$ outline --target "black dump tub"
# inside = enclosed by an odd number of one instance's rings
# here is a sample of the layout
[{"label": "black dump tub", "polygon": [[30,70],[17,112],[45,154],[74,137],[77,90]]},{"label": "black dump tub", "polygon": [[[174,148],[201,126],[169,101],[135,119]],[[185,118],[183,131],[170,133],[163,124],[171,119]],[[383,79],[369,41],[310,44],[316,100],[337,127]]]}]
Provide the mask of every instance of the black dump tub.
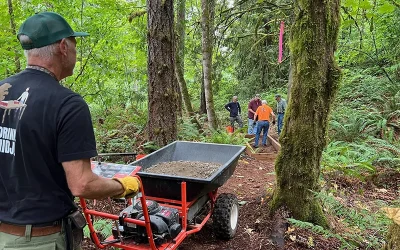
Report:
[{"label": "black dump tub", "polygon": [[[187,201],[192,201],[216,189],[224,184],[232,175],[237,165],[240,154],[244,151],[245,147],[241,146],[221,144],[177,141],[176,141],[150,154],[145,157],[130,164],[131,165],[141,166],[141,170],[138,174],[141,178],[143,185],[145,194],[148,196],[177,200],[181,200],[181,182],[186,182],[186,191]],[[221,165],[217,171],[213,175],[206,179],[194,178],[141,172],[145,169],[162,162],[170,162],[172,161],[194,161],[220,163]]]}]

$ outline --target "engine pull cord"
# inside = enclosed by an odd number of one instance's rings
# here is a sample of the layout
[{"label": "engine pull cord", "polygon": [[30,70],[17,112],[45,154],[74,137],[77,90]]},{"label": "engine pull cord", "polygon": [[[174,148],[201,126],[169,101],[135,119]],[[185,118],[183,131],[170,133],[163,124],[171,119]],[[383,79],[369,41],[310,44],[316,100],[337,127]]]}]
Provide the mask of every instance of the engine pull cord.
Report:
[{"label": "engine pull cord", "polygon": [[[116,220],[114,220],[115,226],[117,230],[118,236],[119,239],[122,244],[124,244],[123,239],[123,238],[120,231],[119,226]],[[114,210],[112,204],[112,202],[110,197],[108,197],[109,205],[110,205],[110,209],[113,215],[114,213],[115,215]]]}]

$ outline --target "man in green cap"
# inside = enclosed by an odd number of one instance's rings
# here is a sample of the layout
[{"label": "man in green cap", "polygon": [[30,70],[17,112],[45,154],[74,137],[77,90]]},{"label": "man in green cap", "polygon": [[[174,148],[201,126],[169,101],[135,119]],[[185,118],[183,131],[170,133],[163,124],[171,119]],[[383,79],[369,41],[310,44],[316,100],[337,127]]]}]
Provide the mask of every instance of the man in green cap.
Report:
[{"label": "man in green cap", "polygon": [[27,58],[27,66],[25,70],[0,82],[1,97],[0,106],[0,249],[79,249],[82,238],[82,223],[72,223],[71,214],[79,217],[80,213],[76,213],[77,208],[74,202],[74,196],[92,199],[98,199],[108,197],[131,197],[138,192],[140,184],[137,178],[130,176],[118,179],[106,179],[94,174],[91,169],[90,158],[97,155],[95,139],[89,110],[87,105],[81,96],[59,84],[60,80],[72,75],[76,60],[76,37],[88,36],[88,33],[74,31],[63,17],[53,12],[44,12],[29,17],[21,26],[17,36]]}]

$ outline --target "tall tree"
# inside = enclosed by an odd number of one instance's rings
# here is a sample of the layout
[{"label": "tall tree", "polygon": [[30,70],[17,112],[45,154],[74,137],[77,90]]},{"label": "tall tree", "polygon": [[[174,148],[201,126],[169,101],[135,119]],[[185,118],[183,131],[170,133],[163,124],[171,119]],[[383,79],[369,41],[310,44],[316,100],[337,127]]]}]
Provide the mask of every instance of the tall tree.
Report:
[{"label": "tall tree", "polygon": [[212,59],[213,47],[214,25],[214,14],[215,0],[201,0],[202,12],[201,16],[202,32],[202,48],[203,62],[204,86],[206,105],[209,127],[213,129],[217,129],[217,121],[214,107],[212,85]]},{"label": "tall tree", "polygon": [[277,177],[277,183],[271,206],[273,211],[282,206],[286,206],[291,212],[293,217],[300,220],[312,222],[324,226],[328,226],[320,204],[312,191],[319,191],[320,161],[323,149],[326,144],[326,136],[329,112],[337,90],[341,74],[334,58],[334,53],[336,49],[340,21],[339,16],[340,0],[298,0],[295,5],[295,12],[296,18],[291,30],[290,45],[293,82],[291,88],[291,96],[284,120],[285,125],[280,138],[281,150],[276,161],[275,166]]},{"label": "tall tree", "polygon": [[202,71],[201,85],[200,102],[199,113],[202,114],[207,114],[206,101],[205,95],[204,80],[204,75]]},{"label": "tall tree", "polygon": [[193,110],[188,91],[186,82],[184,78],[184,60],[185,50],[184,52],[185,44],[185,6],[186,0],[178,0],[177,5],[177,10],[176,33],[176,45],[175,70],[176,76],[180,89],[180,90],[185,107],[186,111],[189,115],[193,115]]},{"label": "tall tree", "polygon": [[[14,36],[16,35],[16,28],[14,15],[13,8],[12,0],[8,0],[8,10],[10,18],[10,23],[11,31]],[[20,58],[18,52],[18,51],[15,47],[14,50],[14,54],[15,52],[14,61],[16,69],[15,71],[17,72],[21,71],[21,67]]]},{"label": "tall tree", "polygon": [[179,94],[175,92],[177,88],[176,84],[174,68],[175,62],[174,58],[175,54],[174,41],[174,25],[173,0],[147,0],[148,22],[148,57],[147,61],[148,67],[148,137],[150,141],[154,141],[159,146],[165,145],[177,139],[177,105]]}]

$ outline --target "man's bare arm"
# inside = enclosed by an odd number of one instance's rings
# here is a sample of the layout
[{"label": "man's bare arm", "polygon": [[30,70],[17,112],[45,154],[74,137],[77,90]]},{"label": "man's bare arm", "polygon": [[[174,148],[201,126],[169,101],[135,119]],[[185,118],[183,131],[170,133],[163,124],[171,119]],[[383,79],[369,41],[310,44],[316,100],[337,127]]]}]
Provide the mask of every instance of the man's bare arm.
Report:
[{"label": "man's bare arm", "polygon": [[249,108],[248,111],[254,114],[256,113],[256,112]]},{"label": "man's bare arm", "polygon": [[124,189],[122,185],[118,181],[101,177],[93,173],[91,169],[90,159],[81,159],[83,160],[78,160],[66,162],[62,163],[66,176],[69,188],[74,196],[79,197],[90,199],[100,199],[108,197],[116,196],[123,193]]},{"label": "man's bare arm", "polygon": [[273,111],[272,110],[271,115],[274,121],[276,120],[276,117]]}]

